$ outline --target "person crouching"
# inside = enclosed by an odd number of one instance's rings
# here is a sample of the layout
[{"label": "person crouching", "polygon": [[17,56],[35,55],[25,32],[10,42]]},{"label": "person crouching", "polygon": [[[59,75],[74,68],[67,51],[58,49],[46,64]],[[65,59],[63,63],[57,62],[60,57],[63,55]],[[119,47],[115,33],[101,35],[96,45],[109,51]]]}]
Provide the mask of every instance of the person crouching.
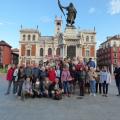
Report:
[{"label": "person crouching", "polygon": [[32,89],[32,83],[30,77],[27,77],[23,84],[22,89],[21,95],[21,99],[24,100],[26,96],[30,96],[30,98],[33,94]]}]

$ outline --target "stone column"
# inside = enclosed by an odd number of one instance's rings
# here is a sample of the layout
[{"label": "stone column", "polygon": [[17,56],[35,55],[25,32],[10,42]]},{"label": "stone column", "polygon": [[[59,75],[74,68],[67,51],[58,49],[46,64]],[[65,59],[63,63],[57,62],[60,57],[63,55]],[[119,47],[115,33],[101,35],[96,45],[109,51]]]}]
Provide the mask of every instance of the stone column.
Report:
[{"label": "stone column", "polygon": [[64,44],[62,50],[62,56],[64,60]]},{"label": "stone column", "polygon": [[68,56],[67,55],[67,45],[64,45],[64,57]]},{"label": "stone column", "polygon": [[82,57],[82,47],[80,45],[79,50],[80,56],[78,57]]}]

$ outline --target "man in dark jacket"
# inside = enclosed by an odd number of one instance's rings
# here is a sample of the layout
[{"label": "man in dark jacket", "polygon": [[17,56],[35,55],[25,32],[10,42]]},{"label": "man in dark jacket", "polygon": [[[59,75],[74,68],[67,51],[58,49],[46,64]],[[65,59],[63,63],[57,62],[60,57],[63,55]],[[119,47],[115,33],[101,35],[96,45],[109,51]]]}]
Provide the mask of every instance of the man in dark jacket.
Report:
[{"label": "man in dark jacket", "polygon": [[31,76],[32,74],[32,70],[29,64],[27,64],[24,70],[25,76],[26,78]]},{"label": "man in dark jacket", "polygon": [[115,69],[114,73],[116,84],[118,91],[118,95],[116,96],[120,96],[120,65],[118,63],[117,66]]}]

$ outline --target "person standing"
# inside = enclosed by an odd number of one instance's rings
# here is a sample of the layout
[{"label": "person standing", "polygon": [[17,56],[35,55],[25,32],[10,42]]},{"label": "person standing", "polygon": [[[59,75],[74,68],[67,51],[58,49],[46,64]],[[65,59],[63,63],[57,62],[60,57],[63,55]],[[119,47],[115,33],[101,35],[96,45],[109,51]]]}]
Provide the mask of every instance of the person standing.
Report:
[{"label": "person standing", "polygon": [[17,64],[14,70],[13,77],[13,94],[16,94],[17,93],[18,83],[18,67]]},{"label": "person standing", "polygon": [[8,80],[8,85],[7,92],[4,94],[6,95],[10,94],[10,90],[13,79],[13,73],[14,71],[11,65],[8,65],[8,69],[6,77],[7,82]]},{"label": "person standing", "polygon": [[90,71],[88,72],[90,80],[90,93],[91,91],[90,95],[96,96],[96,81],[97,75],[94,68],[92,67],[90,67]]},{"label": "person standing", "polygon": [[109,70],[108,71],[105,67],[103,73],[103,74],[102,78],[103,76],[102,80],[103,90],[103,96],[107,97],[108,95],[108,87],[111,82],[111,76]]},{"label": "person standing", "polygon": [[61,80],[63,84],[64,94],[68,96],[69,98],[70,96],[70,86],[69,81],[71,77],[68,66],[64,66],[61,76]]},{"label": "person standing", "polygon": [[48,72],[48,78],[50,82],[49,89],[48,87],[48,92],[50,99],[52,96],[52,90],[54,90],[54,88],[56,81],[56,73],[54,67],[50,67],[49,71]]},{"label": "person standing", "polygon": [[21,65],[18,71],[18,97],[21,97],[21,95],[23,83],[25,80],[25,78],[24,67],[22,66]]},{"label": "person standing", "polygon": [[100,74],[101,72],[98,66],[96,69],[97,78],[96,81],[96,92],[97,94],[99,89],[99,94],[103,93],[102,92],[101,88],[102,86],[100,79]]},{"label": "person standing", "polygon": [[84,96],[84,91],[85,77],[85,68],[81,67],[78,71],[77,69],[77,78],[79,86],[80,92],[80,96]]},{"label": "person standing", "polygon": [[118,91],[117,97],[118,96],[120,96],[120,64],[118,62],[116,69],[115,67],[114,73],[116,84]]}]

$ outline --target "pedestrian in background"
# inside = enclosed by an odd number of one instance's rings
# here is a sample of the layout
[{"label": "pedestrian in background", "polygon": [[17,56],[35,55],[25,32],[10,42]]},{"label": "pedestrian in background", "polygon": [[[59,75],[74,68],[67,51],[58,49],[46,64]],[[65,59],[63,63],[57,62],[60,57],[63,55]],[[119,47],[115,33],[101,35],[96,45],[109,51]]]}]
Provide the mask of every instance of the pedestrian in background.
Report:
[{"label": "pedestrian in background", "polygon": [[10,94],[10,90],[13,80],[13,73],[14,71],[12,65],[8,65],[7,75],[6,76],[6,80],[8,81],[8,85],[7,92],[4,94],[6,95]]},{"label": "pedestrian in background", "polygon": [[115,69],[114,74],[115,78],[116,86],[118,90],[118,92],[117,96],[120,96],[120,63],[118,63]]}]

